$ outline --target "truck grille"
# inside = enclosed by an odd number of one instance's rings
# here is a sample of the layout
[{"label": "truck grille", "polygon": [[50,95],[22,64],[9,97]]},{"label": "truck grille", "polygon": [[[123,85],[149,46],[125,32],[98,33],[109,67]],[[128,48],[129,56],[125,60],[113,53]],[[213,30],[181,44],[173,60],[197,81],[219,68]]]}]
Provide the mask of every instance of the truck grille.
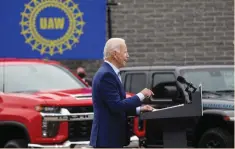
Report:
[{"label": "truck grille", "polygon": [[93,112],[93,106],[82,106],[80,107],[66,107],[67,110],[71,113],[82,113]]},{"label": "truck grille", "polygon": [[[68,122],[69,124],[69,128],[68,126],[69,132],[69,140],[72,141],[89,141],[90,139],[90,135],[92,127],[92,120],[88,121],[72,121]],[[80,113],[93,112],[93,106],[85,106],[83,107],[66,107],[69,111],[71,113]],[[134,117],[128,117],[129,131],[130,135],[132,136],[134,135],[133,130]]]},{"label": "truck grille", "polygon": [[[71,121],[70,120],[68,129],[69,133],[69,140],[72,141],[88,141],[90,140],[90,136],[92,125],[92,120],[88,120],[90,121]],[[85,106],[83,107],[71,107],[67,108],[70,112],[71,113],[80,113],[93,112],[93,107],[91,106]]]}]

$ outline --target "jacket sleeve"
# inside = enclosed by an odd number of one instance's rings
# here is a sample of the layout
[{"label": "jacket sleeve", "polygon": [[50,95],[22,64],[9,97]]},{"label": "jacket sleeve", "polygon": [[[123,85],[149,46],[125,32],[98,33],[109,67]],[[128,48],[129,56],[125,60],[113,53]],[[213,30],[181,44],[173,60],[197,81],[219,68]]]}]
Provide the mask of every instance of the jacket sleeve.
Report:
[{"label": "jacket sleeve", "polygon": [[116,79],[114,75],[110,73],[106,73],[102,78],[100,81],[99,85],[99,89],[101,97],[105,104],[107,104],[107,105],[111,111],[116,112],[128,112],[131,110],[129,109],[134,109],[142,104],[138,96],[136,95],[132,96],[123,100],[122,101],[119,94],[117,82],[115,81]]},{"label": "jacket sleeve", "polygon": [[127,115],[130,116],[138,116],[136,109],[137,108],[132,108],[134,109],[130,109],[127,111]]}]

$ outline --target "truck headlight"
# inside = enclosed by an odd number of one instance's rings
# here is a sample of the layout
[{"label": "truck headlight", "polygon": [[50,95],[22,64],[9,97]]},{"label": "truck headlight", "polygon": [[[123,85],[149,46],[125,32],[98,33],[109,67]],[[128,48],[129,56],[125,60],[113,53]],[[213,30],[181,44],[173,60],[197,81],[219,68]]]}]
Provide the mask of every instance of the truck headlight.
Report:
[{"label": "truck headlight", "polygon": [[36,106],[35,109],[36,111],[46,113],[60,113],[60,109],[61,111],[60,107],[56,107],[42,106]]},{"label": "truck headlight", "polygon": [[59,128],[60,122],[51,121],[53,122],[46,121],[42,121],[42,137],[48,138],[49,137],[55,137],[57,135]]}]

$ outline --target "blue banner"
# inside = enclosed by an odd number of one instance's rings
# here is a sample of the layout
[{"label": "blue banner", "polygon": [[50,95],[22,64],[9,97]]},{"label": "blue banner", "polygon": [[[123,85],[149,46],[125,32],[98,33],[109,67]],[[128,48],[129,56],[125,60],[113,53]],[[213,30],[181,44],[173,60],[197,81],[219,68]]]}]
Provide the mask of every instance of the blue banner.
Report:
[{"label": "blue banner", "polygon": [[61,59],[102,59],[103,55],[103,50],[106,38],[106,0],[0,0],[0,52],[0,58],[10,57],[19,58],[38,58]]}]

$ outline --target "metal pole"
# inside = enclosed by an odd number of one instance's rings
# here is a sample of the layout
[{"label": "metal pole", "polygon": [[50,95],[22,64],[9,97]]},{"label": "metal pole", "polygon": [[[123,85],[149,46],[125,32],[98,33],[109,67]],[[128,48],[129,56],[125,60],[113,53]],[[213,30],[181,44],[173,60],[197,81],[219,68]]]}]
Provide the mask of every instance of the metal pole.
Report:
[{"label": "metal pole", "polygon": [[112,38],[112,27],[111,14],[111,9],[109,5],[108,8],[108,38]]},{"label": "metal pole", "polygon": [[114,6],[121,5],[121,3],[117,3],[112,1],[113,2],[108,2],[107,5],[108,9],[107,7],[107,13],[108,17],[107,15],[108,19],[108,38],[112,38],[112,27],[111,12],[111,6]]}]

